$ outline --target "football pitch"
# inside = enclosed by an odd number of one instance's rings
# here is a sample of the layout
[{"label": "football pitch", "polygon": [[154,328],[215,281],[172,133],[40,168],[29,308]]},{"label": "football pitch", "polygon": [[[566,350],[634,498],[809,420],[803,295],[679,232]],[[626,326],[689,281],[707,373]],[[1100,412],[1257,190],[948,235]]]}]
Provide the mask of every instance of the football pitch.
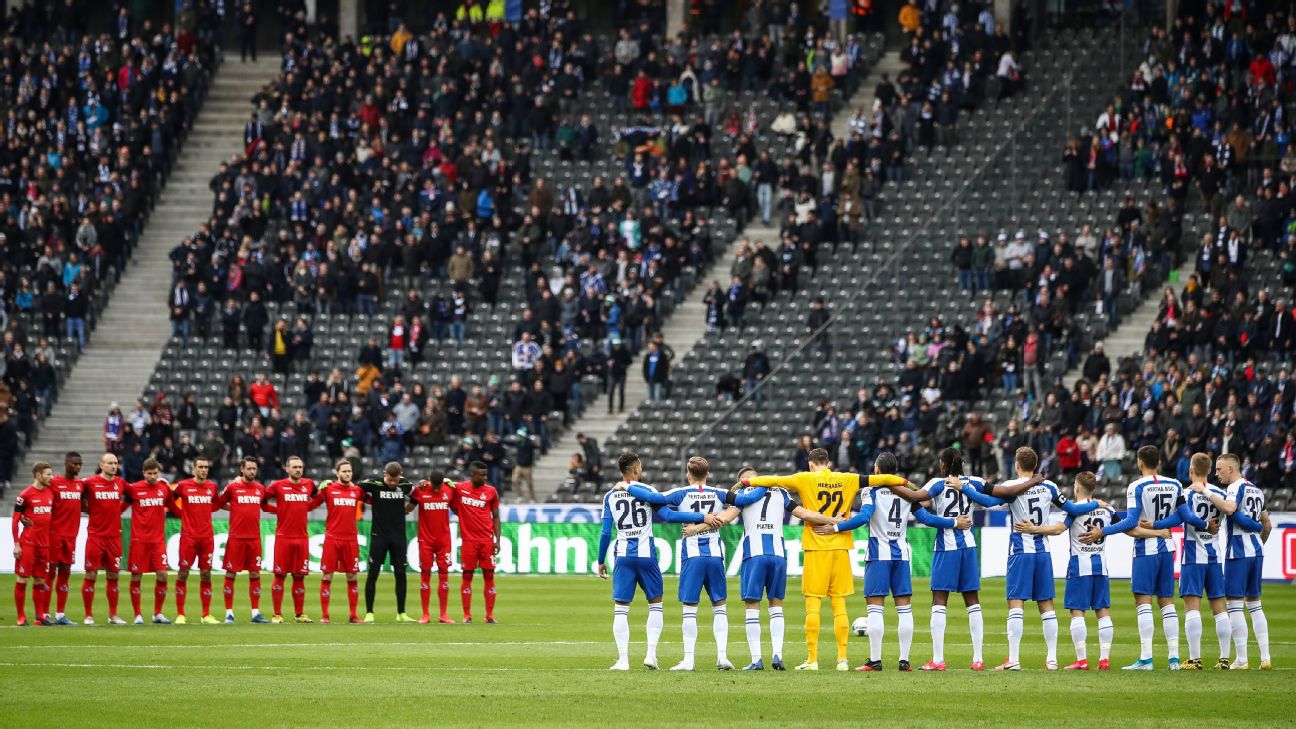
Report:
[{"label": "football pitch", "polygon": [[[0,727],[273,727],[601,725],[619,726],[740,725],[806,726],[880,720],[891,725],[1045,725],[1162,726],[1171,722],[1236,725],[1287,725],[1296,715],[1296,593],[1290,585],[1266,585],[1265,603],[1276,670],[1268,672],[1167,672],[1159,619],[1155,647],[1157,672],[1043,672],[1044,649],[1037,612],[1028,604],[1021,673],[971,672],[965,613],[957,596],[949,607],[946,674],[898,673],[895,615],[888,602],[884,673],[717,672],[707,606],[700,608],[697,673],[643,670],[645,602],[632,605],[631,673],[608,672],[616,656],[611,634],[610,584],[592,577],[499,577],[498,626],[481,623],[480,578],[474,625],[395,624],[391,577],[383,575],[374,625],[249,625],[245,576],[239,576],[236,625],[45,627],[14,628],[13,576],[0,577]],[[1112,581],[1116,633],[1112,666],[1126,665],[1138,657],[1135,612],[1126,581]],[[1005,656],[1003,579],[984,583],[985,663],[996,666]],[[789,586],[785,658],[790,668],[804,659],[803,609],[795,578]],[[665,630],[659,652],[663,670],[680,659],[680,606],[674,599],[675,579],[667,578]],[[930,659],[927,580],[915,579],[913,665]],[[729,656],[739,667],[747,662],[742,606],[733,593],[729,608]],[[835,657],[830,616],[825,608],[820,666],[831,670]],[[1067,615],[1059,609],[1059,661],[1073,661]],[[1203,644],[1208,666],[1217,651],[1212,620],[1205,614]],[[346,617],[345,588],[334,579],[333,618]],[[851,665],[867,659],[867,639],[851,636]],[[312,578],[307,591],[307,613],[318,618],[318,584]],[[1089,658],[1096,666],[1098,630],[1089,616]],[[410,580],[409,613],[419,613],[417,580]],[[451,578],[451,615],[458,618],[458,576]],[[199,615],[195,580],[190,578],[189,614]],[[863,597],[849,598],[852,619],[865,613]],[[69,616],[81,618],[80,594],[73,588]],[[213,614],[223,615],[218,576]],[[129,613],[129,596],[123,578],[122,615]],[[145,578],[144,602],[152,605],[151,578]],[[106,618],[101,579],[98,619]],[[1259,661],[1253,637],[1249,654],[1254,667]],[[169,596],[165,614],[174,617],[174,602]],[[270,613],[268,589],[261,605]]]}]

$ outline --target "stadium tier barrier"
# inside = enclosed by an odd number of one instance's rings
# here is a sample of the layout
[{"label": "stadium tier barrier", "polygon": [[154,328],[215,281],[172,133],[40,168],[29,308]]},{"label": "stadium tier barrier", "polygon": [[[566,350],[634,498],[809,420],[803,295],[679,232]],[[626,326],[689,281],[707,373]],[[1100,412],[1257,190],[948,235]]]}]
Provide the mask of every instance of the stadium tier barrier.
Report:
[{"label": "stadium tier barrier", "polygon": [[[505,574],[584,575],[595,574],[600,530],[600,508],[592,505],[512,505],[501,509],[502,533],[497,571]],[[1296,581],[1296,512],[1271,512],[1274,527],[1265,545],[1264,580],[1278,582]],[[979,525],[972,530],[980,551],[982,577],[1004,576],[1011,530],[1007,512],[983,511]],[[680,563],[680,526],[658,522],[654,528],[663,574],[678,574]],[[922,527],[909,527],[913,577],[928,577],[937,530]],[[1114,579],[1129,578],[1131,570],[1133,539],[1119,536],[1108,539],[1106,553],[1109,572]],[[788,552],[788,575],[802,575],[801,526],[790,523],[783,528]],[[741,528],[729,528],[722,531],[729,576],[737,576],[742,562]],[[15,566],[9,516],[0,518],[0,574],[13,574]],[[1050,548],[1056,578],[1064,577],[1069,556],[1068,537],[1064,534],[1051,538]],[[311,570],[317,572],[324,539],[324,520],[309,521]],[[272,519],[262,519],[263,571],[271,572],[275,524]],[[168,564],[178,564],[180,521],[168,518],[166,525]],[[860,529],[851,558],[854,576],[864,576],[867,530]],[[215,566],[218,572],[227,536],[228,520],[215,520]],[[411,521],[407,523],[409,570],[416,571],[418,563],[417,524]],[[367,561],[368,521],[359,522],[360,563]],[[458,523],[452,522],[452,572],[458,572]],[[84,525],[79,535],[74,570],[83,564],[86,533]],[[123,520],[123,552],[129,552],[129,520]],[[1176,572],[1183,531],[1175,529]]]}]

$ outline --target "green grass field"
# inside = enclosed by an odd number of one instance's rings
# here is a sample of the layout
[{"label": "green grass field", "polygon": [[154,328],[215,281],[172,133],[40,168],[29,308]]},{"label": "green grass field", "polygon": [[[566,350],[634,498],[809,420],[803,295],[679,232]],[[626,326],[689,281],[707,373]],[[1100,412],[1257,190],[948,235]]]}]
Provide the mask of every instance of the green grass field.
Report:
[{"label": "green grass field", "polygon": [[[479,725],[751,725],[761,720],[783,727],[883,719],[894,725],[1073,725],[1161,726],[1171,721],[1224,722],[1228,725],[1285,725],[1296,713],[1296,589],[1270,585],[1265,597],[1276,671],[1222,672],[1165,672],[1165,647],[1157,624],[1156,673],[1046,673],[1038,618],[1028,606],[1022,664],[1030,669],[1019,674],[971,673],[965,614],[956,598],[949,613],[946,674],[897,674],[895,615],[888,607],[884,674],[715,672],[709,611],[700,610],[698,672],[690,674],[643,670],[645,603],[632,606],[632,673],[615,675],[606,670],[614,660],[609,583],[592,578],[502,577],[498,583],[500,625],[407,625],[390,623],[394,609],[390,577],[382,577],[376,625],[248,625],[245,578],[239,578],[238,625],[13,628],[12,576],[0,577],[0,726],[241,727]],[[1123,665],[1137,657],[1134,608],[1125,582],[1114,582],[1116,638],[1112,664]],[[1005,656],[1003,580],[985,581],[986,663],[995,665]],[[666,623],[659,659],[666,668],[681,657],[676,581],[667,578]],[[914,665],[930,659],[926,581],[916,579]],[[797,596],[788,600],[786,658],[790,666],[804,659],[802,600]],[[747,659],[741,604],[730,604],[730,658],[740,667]],[[1064,665],[1073,659],[1067,617],[1060,615],[1059,657]],[[827,610],[820,665],[832,669],[834,654]],[[1207,615],[1202,646],[1208,659],[1216,652],[1213,624]],[[867,658],[867,640],[851,637],[852,664]],[[335,580],[334,617],[345,616],[346,598]],[[308,614],[318,616],[317,590],[313,579],[307,593]],[[1098,631],[1090,617],[1089,652],[1096,663]],[[862,596],[850,598],[851,619],[865,613]],[[80,596],[73,590],[70,617],[81,618]],[[417,614],[417,582],[411,581],[410,612]],[[190,614],[197,614],[197,594],[191,579]],[[129,599],[123,584],[122,613],[129,612]],[[152,604],[151,588],[146,580],[145,603]],[[1259,664],[1253,639],[1251,664]]]}]

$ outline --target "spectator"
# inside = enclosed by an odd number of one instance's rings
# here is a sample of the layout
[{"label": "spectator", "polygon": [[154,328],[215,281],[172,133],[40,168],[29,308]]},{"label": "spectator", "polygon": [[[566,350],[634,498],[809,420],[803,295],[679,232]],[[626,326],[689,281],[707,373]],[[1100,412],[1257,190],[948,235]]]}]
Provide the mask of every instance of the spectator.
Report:
[{"label": "spectator", "polygon": [[744,363],[743,376],[746,386],[746,390],[749,394],[754,393],[753,398],[755,404],[758,409],[763,406],[765,395],[764,388],[759,386],[770,372],[770,364],[768,358],[762,350],[763,344],[760,340],[754,340]]},{"label": "spectator", "polygon": [[648,349],[643,358],[643,376],[648,388],[648,399],[652,402],[657,402],[661,400],[664,387],[669,378],[669,361],[665,354],[659,351],[656,342],[648,342]]},{"label": "spectator", "polygon": [[1105,427],[1102,437],[1098,439],[1097,450],[1093,458],[1100,463],[1102,476],[1104,479],[1114,480],[1119,478],[1122,470],[1121,461],[1126,457],[1126,446],[1124,438],[1118,431],[1115,423],[1108,423]]}]

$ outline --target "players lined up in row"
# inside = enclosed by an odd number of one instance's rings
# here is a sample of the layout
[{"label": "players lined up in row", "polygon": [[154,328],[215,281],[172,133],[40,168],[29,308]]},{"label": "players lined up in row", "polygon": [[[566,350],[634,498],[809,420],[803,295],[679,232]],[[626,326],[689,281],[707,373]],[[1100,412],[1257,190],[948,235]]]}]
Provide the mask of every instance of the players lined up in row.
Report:
[{"label": "players lined up in row", "polygon": [[[225,623],[234,623],[233,603],[236,574],[247,571],[253,623],[281,623],[286,578],[290,577],[295,622],[306,623],[304,577],[309,573],[308,513],[322,504],[327,509],[319,594],[322,622],[328,622],[333,574],[345,574],[351,623],[372,622],[377,579],[385,563],[392,566],[399,622],[415,622],[406,612],[406,513],[417,511],[422,624],[431,622],[429,610],[432,570],[436,568],[441,623],[453,623],[447,614],[451,541],[449,526],[450,511],[458,515],[461,545],[463,620],[470,623],[474,571],[482,570],[487,623],[495,623],[495,558],[499,551],[500,523],[498,496],[482,463],[470,463],[468,482],[454,483],[437,471],[416,486],[405,480],[399,463],[387,463],[380,479],[353,482],[353,465],[344,459],[335,465],[334,478],[318,483],[303,477],[304,461],[294,455],[285,462],[288,477],[265,486],[257,481],[257,460],[245,457],[240,465],[240,475],[222,489],[207,478],[211,462],[201,457],[195,460],[193,477],[171,485],[159,478],[159,464],[151,458],[143,463],[144,480],[131,484],[119,477],[119,460],[110,452],[101,456],[97,475],[81,480],[82,459],[77,453],[67,453],[62,476],[55,476],[48,462],[33,465],[34,482],[17,497],[12,523],[17,578],[14,595],[19,625],[27,625],[25,606],[29,580],[33,581],[34,620],[43,625],[75,625],[64,613],[82,512],[89,514],[82,591],[86,625],[94,625],[93,608],[99,570],[106,572],[109,624],[126,624],[118,615],[123,513],[131,511],[128,569],[135,624],[143,624],[141,585],[143,573],[156,574],[152,623],[169,624],[163,609],[169,586],[164,517],[178,513],[181,523],[178,573],[175,585],[176,624],[186,623],[187,580],[191,570],[199,571],[202,623],[220,623],[210,612],[214,544],[213,511],[229,511],[229,532],[223,555]],[[262,555],[261,512],[276,514],[272,585],[273,615],[269,622],[260,612]],[[357,617],[359,558],[358,527],[366,503],[372,508],[364,619]],[[58,605],[51,617],[51,570]]]},{"label": "players lined up in row", "polygon": [[[773,669],[784,670],[784,600],[787,564],[783,533],[785,511],[804,521],[802,543],[807,658],[796,670],[817,670],[821,601],[830,599],[837,647],[837,671],[849,670],[846,597],[855,593],[850,557],[853,529],[868,525],[865,577],[867,617],[856,621],[856,634],[869,636],[869,660],[856,670],[883,671],[884,599],[891,595],[898,615],[900,671],[909,671],[913,630],[908,514],[937,530],[931,572],[933,657],[920,670],[945,671],[944,643],[949,595],[960,592],[966,607],[973,651],[971,670],[984,671],[979,559],[969,516],[972,506],[1008,506],[1013,524],[1006,574],[1008,656],[998,670],[1019,670],[1025,601],[1037,602],[1047,650],[1046,670],[1058,669],[1054,579],[1048,536],[1069,532],[1070,550],[1064,597],[1076,659],[1066,670],[1088,670],[1086,612],[1097,613],[1100,670],[1108,670],[1113,636],[1105,537],[1123,533],[1135,538],[1131,586],[1136,605],[1140,655],[1126,670],[1153,670],[1154,600],[1160,607],[1170,669],[1201,670],[1202,599],[1209,601],[1219,645],[1218,669],[1248,669],[1248,611],[1264,669],[1271,668],[1267,623],[1261,604],[1262,545],[1271,527],[1262,491],[1242,477],[1237,456],[1222,454],[1213,465],[1223,489],[1209,484],[1211,458],[1201,452],[1191,457],[1191,486],[1159,474],[1159,449],[1148,445],[1137,451],[1141,477],[1129,484],[1124,515],[1093,497],[1096,477],[1087,471],[1074,478],[1072,501],[1054,483],[1036,474],[1038,455],[1028,447],[1015,451],[1016,478],[994,485],[964,474],[961,453],[947,448],[938,458],[942,475],[919,488],[898,476],[895,456],[885,452],[876,459],[873,475],[832,472],[826,450],[810,452],[810,471],[787,476],[760,476],[747,467],[728,491],[709,486],[707,460],[695,456],[687,462],[687,486],[660,493],[640,481],[643,468],[634,452],[619,456],[623,481],[604,498],[598,570],[605,579],[608,548],[613,551],[613,631],[619,657],[612,670],[629,670],[629,606],[638,587],[648,600],[646,668],[658,668],[657,647],[663,626],[662,579],[652,534],[652,513],[685,525],[678,598],[682,605],[683,659],[671,670],[693,670],[697,634],[697,610],[704,587],[711,602],[719,669],[733,669],[727,657],[727,592],[723,547],[716,531],[742,515],[741,587],[751,671],[764,669],[759,605],[767,598]],[[1185,526],[1179,593],[1185,603],[1188,661],[1179,661],[1179,619],[1175,605],[1174,553],[1169,528]],[[1066,517],[1057,523],[1049,515],[1056,506]]]}]

